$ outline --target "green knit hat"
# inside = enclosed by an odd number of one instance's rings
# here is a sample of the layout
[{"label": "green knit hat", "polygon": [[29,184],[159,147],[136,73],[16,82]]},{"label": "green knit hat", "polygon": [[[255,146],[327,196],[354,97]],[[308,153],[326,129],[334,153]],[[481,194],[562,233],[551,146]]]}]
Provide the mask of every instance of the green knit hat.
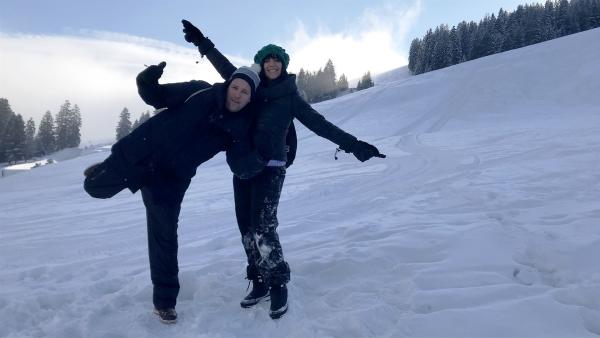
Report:
[{"label": "green knit hat", "polygon": [[275,55],[282,62],[284,70],[288,67],[290,57],[289,56],[282,47],[272,44],[270,44],[263,47],[258,51],[254,57],[254,62],[262,66],[263,61],[270,55]]}]

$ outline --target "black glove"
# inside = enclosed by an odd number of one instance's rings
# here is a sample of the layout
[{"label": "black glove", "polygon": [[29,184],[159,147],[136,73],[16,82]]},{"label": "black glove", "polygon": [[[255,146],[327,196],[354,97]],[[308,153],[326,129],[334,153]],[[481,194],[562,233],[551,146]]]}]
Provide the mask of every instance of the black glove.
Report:
[{"label": "black glove", "polygon": [[359,161],[364,162],[372,158],[373,157],[386,158],[386,155],[381,154],[378,149],[374,146],[366,142],[358,140],[352,147],[351,151],[353,154]]},{"label": "black glove", "polygon": [[215,46],[212,41],[205,37],[201,31],[191,23],[186,20],[182,20],[183,27],[184,37],[187,42],[192,43],[197,47],[202,56],[203,56]]},{"label": "black glove", "polygon": [[260,173],[265,167],[267,162],[260,154],[256,149],[246,154],[233,154],[233,152],[227,152],[227,162],[230,168],[234,175],[241,179],[248,179],[253,177]]},{"label": "black glove", "polygon": [[158,81],[162,75],[164,69],[167,63],[163,61],[157,65],[153,65],[149,66],[144,70],[138,74],[137,78],[138,82],[149,83],[158,83]]}]

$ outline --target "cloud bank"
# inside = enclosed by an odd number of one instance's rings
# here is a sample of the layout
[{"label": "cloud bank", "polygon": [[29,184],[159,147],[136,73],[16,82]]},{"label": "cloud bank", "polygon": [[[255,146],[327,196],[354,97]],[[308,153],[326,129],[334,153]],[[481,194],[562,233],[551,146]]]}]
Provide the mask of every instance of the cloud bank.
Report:
[{"label": "cloud bank", "polygon": [[[83,119],[82,132],[82,145],[92,142],[113,140],[119,115],[124,106],[128,108],[134,121],[142,112],[153,109],[144,104],[138,95],[135,80],[136,75],[148,65],[166,61],[167,65],[161,83],[188,81],[192,79],[202,79],[212,83],[222,81],[207,60],[200,60],[196,48],[184,47],[172,43],[118,33],[91,31],[82,31],[69,36],[12,34],[0,34],[0,96],[8,99],[14,111],[27,119],[32,117],[37,124],[48,109],[55,115],[63,101],[68,100],[80,107]],[[346,29],[333,33],[324,26],[311,34],[302,22],[298,22],[295,32],[288,41],[281,42],[291,55],[290,71],[298,71],[301,67],[313,71],[323,67],[329,57],[333,60],[338,76],[344,73],[351,81],[357,79],[367,71],[375,74],[399,67],[406,64],[407,51],[402,49],[409,29],[415,22],[421,11],[421,1],[417,0],[407,7],[389,6],[365,10],[360,18]],[[235,65],[249,64],[252,60],[227,55]]]},{"label": "cloud bank", "polygon": [[[86,142],[113,139],[119,114],[124,107],[128,107],[133,119],[137,118],[142,112],[153,109],[138,98],[135,76],[148,65],[166,61],[167,65],[161,83],[188,81],[192,79],[202,79],[212,83],[222,81],[206,59],[196,63],[201,58],[195,49],[181,47],[171,43],[114,33],[92,32],[83,37],[68,36],[16,35],[0,34],[0,96],[8,99],[13,110],[27,118],[32,117],[38,125],[42,115],[49,109],[54,115],[66,99],[80,106],[83,119],[82,132],[83,146]],[[231,57],[232,63],[240,65],[250,62],[236,57]]]},{"label": "cloud bank", "polygon": [[410,29],[415,23],[422,9],[422,2],[418,0],[407,6],[401,6],[389,4],[378,8],[373,8],[365,10],[360,18],[350,26],[339,32],[330,32],[327,27],[320,27],[316,33],[310,34],[307,30],[304,23],[299,21],[292,39],[283,43],[291,55],[290,70],[297,71],[302,68],[314,71],[323,68],[328,59],[333,60],[338,76],[343,73],[350,79],[357,79],[368,71],[375,74],[400,67],[407,64],[408,51],[403,49]]}]

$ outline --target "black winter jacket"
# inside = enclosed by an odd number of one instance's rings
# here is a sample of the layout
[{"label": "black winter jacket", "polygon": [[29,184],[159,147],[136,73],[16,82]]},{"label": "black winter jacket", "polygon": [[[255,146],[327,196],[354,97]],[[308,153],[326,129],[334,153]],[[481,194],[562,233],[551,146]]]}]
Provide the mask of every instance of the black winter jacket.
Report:
[{"label": "black winter jacket", "polygon": [[[353,144],[357,141],[356,137],[350,135],[328,121],[300,97],[296,85],[296,76],[292,74],[284,74],[277,80],[270,82],[262,81],[257,92],[257,116],[253,133],[253,141],[254,145],[262,157],[267,160],[274,160],[287,161],[289,165],[295,155],[296,149],[296,136],[292,119],[296,118],[313,132],[337,144],[344,150],[350,150]],[[209,60],[223,78],[227,78],[236,69],[223,54],[215,48],[212,48],[205,53]]]},{"label": "black winter jacket", "polygon": [[[195,175],[197,167],[221,151],[234,149],[238,147],[247,147],[249,132],[255,114],[251,104],[235,114],[225,110],[225,97],[228,83],[218,83],[211,86],[203,81],[195,81],[161,85],[157,83],[146,83],[138,76],[138,91],[144,102],[158,109],[166,108],[139,126],[128,135],[120,140],[112,147],[112,151],[120,161],[116,164],[119,170],[128,180],[132,191],[138,190],[143,184],[143,177],[149,169],[159,167],[162,172],[168,172],[183,179],[189,179]],[[248,176],[248,173],[239,173],[233,173]],[[236,169],[245,169],[244,165]]]}]

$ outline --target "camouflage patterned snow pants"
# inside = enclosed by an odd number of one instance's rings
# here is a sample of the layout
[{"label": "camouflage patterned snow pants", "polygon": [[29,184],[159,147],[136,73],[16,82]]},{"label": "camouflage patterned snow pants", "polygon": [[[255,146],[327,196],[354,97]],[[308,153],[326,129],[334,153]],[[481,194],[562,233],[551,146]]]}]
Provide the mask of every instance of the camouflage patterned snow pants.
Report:
[{"label": "camouflage patterned snow pants", "polygon": [[254,279],[260,274],[268,285],[277,285],[286,284],[290,279],[290,270],[288,265],[284,260],[282,249],[276,229],[278,225],[277,214],[277,209],[286,171],[285,167],[266,167],[263,172],[253,178],[245,180],[234,177],[233,181],[235,201],[235,207],[237,220],[248,262],[247,275],[248,279]]}]

